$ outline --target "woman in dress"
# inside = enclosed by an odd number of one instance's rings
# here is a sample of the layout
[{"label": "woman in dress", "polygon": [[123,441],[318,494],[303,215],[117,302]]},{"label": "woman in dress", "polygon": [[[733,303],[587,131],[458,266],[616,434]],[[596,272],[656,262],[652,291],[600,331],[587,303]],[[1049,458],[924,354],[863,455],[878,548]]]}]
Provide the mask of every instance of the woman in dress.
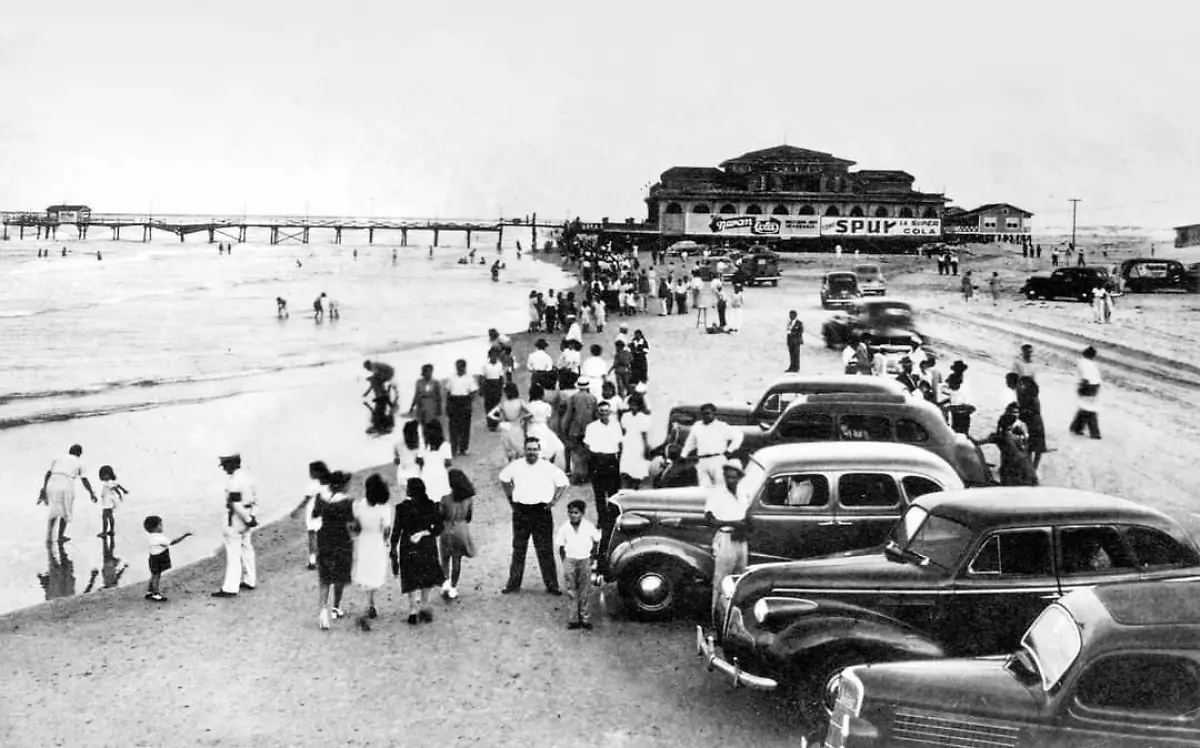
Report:
[{"label": "woman in dress", "polygon": [[628,411],[621,417],[620,424],[624,432],[619,467],[623,488],[638,488],[649,475],[648,454],[650,450],[649,435],[651,419],[642,394],[634,393],[627,400]]},{"label": "woman in dress", "polygon": [[[543,399],[544,391],[539,385],[531,385],[530,390],[530,401],[525,404],[526,416],[525,433],[527,437],[535,437],[540,440],[542,456],[555,464],[560,464],[556,458],[564,454],[563,443],[550,424],[555,413],[553,407]],[[565,408],[566,398],[561,397],[558,402]],[[524,442],[521,443],[518,458],[524,451]]]},{"label": "woman in dress", "polygon": [[[335,471],[329,475],[327,481],[329,498],[316,497],[312,515],[322,521],[317,537],[317,566],[319,586],[319,627],[324,630],[330,629],[330,618],[341,618],[344,614],[340,607],[345,585],[351,581],[354,548],[350,528],[354,523],[353,508],[345,493],[351,479],[350,474],[343,471]],[[333,587],[333,608],[328,607],[329,590]]]},{"label": "woman in dress", "polygon": [[[498,422],[501,435],[501,443],[507,463],[519,458],[523,452],[525,433],[524,423],[528,412],[525,403],[520,399],[518,387],[514,382],[504,386],[504,399],[486,415],[490,421]],[[453,480],[450,486],[453,492]]]},{"label": "woman in dress", "polygon": [[358,532],[355,541],[352,581],[368,592],[368,607],[365,615],[359,618],[359,627],[369,632],[370,626],[367,620],[377,618],[377,611],[375,601],[376,592],[384,583],[388,566],[388,552],[393,513],[388,505],[390,494],[385,480],[377,472],[366,479],[365,486],[365,498],[354,502],[352,509]]},{"label": "woman in dress", "polygon": [[460,469],[450,469],[449,476],[452,494],[442,499],[441,506],[444,528],[440,538],[439,545],[443,576],[447,577],[442,586],[442,596],[447,599],[456,599],[458,595],[457,587],[459,583],[463,558],[475,556],[475,546],[470,530],[473,512],[474,487],[469,478]]},{"label": "woman in dress", "polygon": [[424,364],[421,369],[421,377],[417,380],[414,390],[414,394],[410,410],[412,416],[425,428],[430,424],[436,422],[440,423],[444,398],[443,387],[442,383],[433,378],[434,366],[430,364]]},{"label": "woman in dress", "polygon": [[628,346],[633,358],[629,384],[635,388],[638,383],[648,382],[648,353],[650,346],[641,329],[636,329]]},{"label": "woman in dress", "polygon": [[435,502],[451,492],[447,472],[451,464],[452,456],[449,444],[445,441],[440,421],[426,423],[426,447],[419,454],[416,461],[421,470],[420,475],[425,490]]},{"label": "woman in dress", "polygon": [[539,332],[541,328],[541,311],[538,304],[538,292],[532,289],[529,294],[528,309],[528,331],[532,333]]},{"label": "woman in dress", "polygon": [[405,486],[409,477],[420,477],[420,467],[417,462],[417,458],[422,449],[420,431],[420,424],[415,420],[408,420],[402,428],[402,439],[394,444],[394,463],[396,467],[396,480],[398,486]]},{"label": "woman in dress", "polygon": [[407,499],[396,505],[391,548],[393,570],[401,579],[401,592],[408,595],[410,612],[407,620],[410,625],[416,625],[419,621],[432,622],[433,616],[429,601],[431,590],[443,583],[445,579],[438,557],[437,537],[442,533],[443,523],[439,505],[430,500],[423,482],[420,478],[410,478],[406,487]]}]

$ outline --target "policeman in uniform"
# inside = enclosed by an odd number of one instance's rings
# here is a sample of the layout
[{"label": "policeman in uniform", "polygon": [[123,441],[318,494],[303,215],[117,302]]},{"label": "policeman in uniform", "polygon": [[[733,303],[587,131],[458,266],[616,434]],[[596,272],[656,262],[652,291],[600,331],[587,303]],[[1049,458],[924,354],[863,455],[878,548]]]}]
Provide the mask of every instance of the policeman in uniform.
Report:
[{"label": "policeman in uniform", "polygon": [[252,544],[252,533],[257,524],[254,514],[257,498],[254,483],[243,469],[240,454],[233,453],[219,457],[219,464],[229,477],[225,487],[226,509],[226,525],[224,531],[224,544],[226,559],[226,570],[221,590],[211,593],[213,597],[224,598],[236,596],[240,590],[254,590],[257,583],[255,551]]}]

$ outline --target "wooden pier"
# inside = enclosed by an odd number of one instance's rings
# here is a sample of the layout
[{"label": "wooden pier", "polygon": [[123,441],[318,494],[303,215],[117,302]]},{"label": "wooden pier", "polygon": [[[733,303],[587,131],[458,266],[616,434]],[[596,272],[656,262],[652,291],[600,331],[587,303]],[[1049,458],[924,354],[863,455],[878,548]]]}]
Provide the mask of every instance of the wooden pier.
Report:
[{"label": "wooden pier", "polygon": [[433,246],[438,246],[442,233],[465,233],[466,246],[470,247],[474,236],[481,234],[496,234],[496,246],[500,246],[505,231],[530,230],[531,248],[538,228],[563,229],[566,223],[538,223],[537,217],[487,220],[463,219],[364,218],[360,217],[275,215],[255,216],[191,215],[186,214],[154,216],[144,214],[92,213],[85,219],[75,222],[59,222],[41,212],[0,212],[4,241],[15,235],[23,240],[28,232],[36,232],[37,240],[56,241],[58,230],[73,231],[77,240],[87,240],[90,230],[97,227],[110,229],[112,241],[120,240],[122,231],[140,231],[143,243],[151,241],[155,230],[177,235],[182,243],[189,234],[206,233],[210,244],[222,239],[244,244],[249,229],[269,230],[269,242],[273,245],[291,241],[308,245],[312,229],[332,230],[334,244],[341,244],[345,232],[365,231],[368,244],[374,244],[377,232],[399,232],[401,246],[408,246],[411,231],[431,232]]}]

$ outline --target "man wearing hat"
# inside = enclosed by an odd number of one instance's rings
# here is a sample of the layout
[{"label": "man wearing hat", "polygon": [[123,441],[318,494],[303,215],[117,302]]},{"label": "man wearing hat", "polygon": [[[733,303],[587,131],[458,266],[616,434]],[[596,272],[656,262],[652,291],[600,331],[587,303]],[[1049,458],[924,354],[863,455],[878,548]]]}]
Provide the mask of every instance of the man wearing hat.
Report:
[{"label": "man wearing hat", "polygon": [[252,533],[257,524],[254,514],[257,498],[254,483],[243,469],[240,454],[236,453],[219,456],[219,464],[228,476],[225,488],[226,508],[226,524],[224,530],[224,544],[226,560],[226,571],[221,589],[212,593],[213,597],[223,598],[236,596],[240,590],[253,590],[257,584],[255,551],[252,544]]},{"label": "man wearing hat", "polygon": [[736,459],[726,459],[721,464],[722,482],[708,489],[705,507],[705,518],[708,524],[717,528],[712,545],[714,564],[712,583],[712,610],[715,611],[722,580],[727,576],[744,572],[748,565],[748,548],[746,539],[747,525],[747,505],[737,496],[737,486],[744,473],[743,465]]},{"label": "man wearing hat", "polygon": [[913,362],[911,356],[905,356],[900,359],[901,373],[894,378],[911,394],[917,390],[919,382],[918,378],[913,371]]},{"label": "man wearing hat", "polygon": [[567,400],[561,426],[566,447],[566,470],[574,484],[580,484],[584,482],[588,473],[588,458],[584,438],[588,425],[594,421],[597,408],[597,399],[590,390],[588,377],[581,375],[576,379],[576,389]]},{"label": "man wearing hat", "polygon": [[715,418],[717,408],[711,403],[706,403],[701,406],[701,421],[693,424],[681,452],[683,458],[695,454],[698,486],[717,486],[721,484],[722,469],[728,457],[740,447],[744,438],[742,431],[726,423]]}]

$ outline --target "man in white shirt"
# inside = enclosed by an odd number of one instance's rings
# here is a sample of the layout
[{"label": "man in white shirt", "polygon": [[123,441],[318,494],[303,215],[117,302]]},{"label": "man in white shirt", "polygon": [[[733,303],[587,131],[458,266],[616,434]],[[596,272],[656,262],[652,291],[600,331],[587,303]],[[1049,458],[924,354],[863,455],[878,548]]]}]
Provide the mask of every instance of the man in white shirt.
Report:
[{"label": "man in white shirt", "polygon": [[557,503],[569,484],[566,474],[553,464],[540,458],[540,440],[530,436],[526,439],[524,458],[511,463],[500,471],[499,478],[512,509],[512,556],[508,581],[501,593],[508,594],[519,590],[522,582],[529,541],[532,537],[544,585],[551,595],[561,595],[553,547],[552,507]]},{"label": "man in white shirt", "polygon": [[1077,386],[1077,411],[1070,425],[1070,429],[1073,434],[1082,435],[1085,425],[1092,439],[1101,439],[1098,423],[1098,399],[1102,383],[1100,371],[1095,362],[1097,350],[1089,345],[1083,352],[1077,366],[1079,380]]},{"label": "man in white shirt", "polygon": [[478,390],[476,379],[467,373],[467,362],[463,359],[458,359],[455,364],[456,370],[455,374],[444,381],[446,393],[446,408],[451,454],[455,456],[468,454],[472,413],[472,400]]},{"label": "man in white shirt", "polygon": [[606,528],[609,524],[608,498],[620,490],[619,462],[623,435],[623,431],[613,416],[611,404],[601,399],[596,406],[597,420],[591,422],[585,429],[583,441],[588,450],[588,461],[597,517],[601,528]]},{"label": "man in white shirt", "polygon": [[717,486],[721,484],[722,469],[728,457],[741,446],[744,436],[740,430],[715,418],[716,409],[713,404],[707,403],[701,406],[701,421],[693,425],[684,444],[681,454],[685,458],[695,454],[698,486]]},{"label": "man in white shirt", "polygon": [[737,486],[744,473],[741,463],[733,459],[722,461],[722,480],[719,484],[709,488],[705,506],[705,517],[708,524],[718,528],[713,540],[714,568],[712,583],[712,611],[716,609],[721,581],[727,576],[744,572],[748,564],[747,524],[746,520],[747,504],[737,495]]},{"label": "man in white shirt", "polygon": [[555,390],[554,362],[551,356],[547,353],[548,343],[544,338],[539,338],[535,344],[535,350],[529,355],[527,365],[530,372],[531,384],[539,384],[547,391]]},{"label": "man in white shirt", "polygon": [[[502,352],[502,346],[494,346],[488,350],[488,357],[482,366],[480,372],[479,387],[484,400],[484,414],[489,413],[501,402],[505,377],[505,366],[501,358]],[[487,418],[487,425],[490,431],[497,431],[500,422]]]},{"label": "man in white shirt", "polygon": [[222,588],[211,595],[220,598],[235,597],[240,590],[254,590],[256,586],[256,556],[252,541],[253,530],[258,524],[255,518],[255,508],[257,501],[256,487],[247,473],[243,471],[240,454],[236,453],[219,457],[220,466],[229,476],[225,487],[226,505],[226,525],[224,529],[224,544],[226,560],[226,567]]}]

